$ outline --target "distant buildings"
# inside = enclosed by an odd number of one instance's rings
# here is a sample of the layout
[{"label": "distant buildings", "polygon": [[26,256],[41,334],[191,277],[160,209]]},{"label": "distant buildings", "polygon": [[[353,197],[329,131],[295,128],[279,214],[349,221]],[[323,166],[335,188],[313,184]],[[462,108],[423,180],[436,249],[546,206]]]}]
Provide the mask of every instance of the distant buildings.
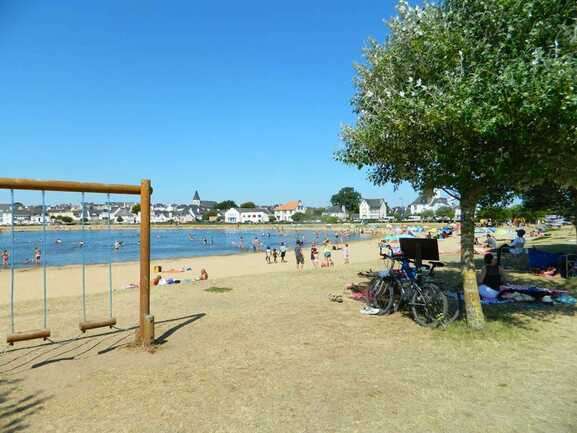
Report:
[{"label": "distant buildings", "polygon": [[276,221],[283,222],[293,222],[292,218],[295,213],[304,213],[305,209],[301,200],[294,200],[296,201],[291,201],[282,205],[277,206],[274,210],[274,216]]},{"label": "distant buildings", "polygon": [[349,216],[347,211],[344,205],[340,205],[342,206],[333,206],[326,208],[322,215],[325,216],[337,218],[338,220],[343,221],[347,220]]},{"label": "distant buildings", "polygon": [[246,223],[268,223],[270,220],[270,215],[267,209],[263,208],[231,208],[226,211],[224,215],[224,219],[225,223],[233,224]]},{"label": "distant buildings", "polygon": [[441,190],[435,190],[430,194],[420,194],[414,202],[409,205],[410,214],[414,216],[420,215],[427,211],[431,211],[435,214],[440,208],[449,207],[455,211],[455,217],[456,219],[460,218],[460,204],[458,200],[451,197],[444,196]]},{"label": "distant buildings", "polygon": [[383,220],[387,218],[387,205],[384,199],[362,199],[359,208],[359,218],[362,220]]}]

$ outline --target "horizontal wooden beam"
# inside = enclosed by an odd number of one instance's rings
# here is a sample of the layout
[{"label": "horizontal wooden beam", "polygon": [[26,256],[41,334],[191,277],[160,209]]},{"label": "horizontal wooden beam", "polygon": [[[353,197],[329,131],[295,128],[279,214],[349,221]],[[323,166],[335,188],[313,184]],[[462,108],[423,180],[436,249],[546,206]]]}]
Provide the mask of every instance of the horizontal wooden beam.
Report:
[{"label": "horizontal wooden beam", "polygon": [[52,332],[48,329],[39,329],[37,330],[33,330],[20,332],[12,334],[7,336],[7,343],[12,345],[14,343],[19,341],[23,341],[42,338],[43,339],[49,338]]},{"label": "horizontal wooden beam", "polygon": [[110,193],[119,194],[140,195],[141,191],[140,185],[107,184],[75,182],[68,181],[48,180],[18,179],[12,178],[0,178],[0,189],[34,190],[55,191],[80,192],[97,193]]},{"label": "horizontal wooden beam", "polygon": [[111,318],[109,319],[99,320],[87,321],[83,321],[79,323],[79,328],[82,332],[86,332],[87,330],[100,328],[105,327],[111,327],[115,325],[117,323],[115,318]]}]

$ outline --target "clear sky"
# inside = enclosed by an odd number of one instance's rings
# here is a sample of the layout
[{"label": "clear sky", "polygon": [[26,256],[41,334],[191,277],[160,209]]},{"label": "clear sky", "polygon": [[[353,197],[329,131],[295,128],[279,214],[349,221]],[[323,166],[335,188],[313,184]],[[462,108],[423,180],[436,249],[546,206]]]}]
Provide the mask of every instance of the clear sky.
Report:
[{"label": "clear sky", "polygon": [[[375,187],[365,178],[367,174],[332,160],[333,152],[342,145],[339,138],[340,125],[353,121],[350,99],[353,94],[353,61],[362,61],[362,48],[370,35],[382,41],[387,33],[383,21],[394,14],[394,1],[347,0],[279,1],[101,0],[91,1],[0,0],[0,141],[2,160],[1,176],[126,183],[138,182],[141,178],[150,178],[155,188],[154,201],[189,202],[196,188],[203,199],[247,201],[269,204],[302,198],[306,205],[327,205],[331,195],[343,186],[353,186],[368,198],[384,197],[391,205],[408,204],[416,195],[408,185],[395,192],[392,187]],[[51,193],[48,201],[75,200],[67,195]],[[19,194],[23,201],[35,200],[35,195]],[[1,193],[0,201],[6,201],[8,194]]]}]

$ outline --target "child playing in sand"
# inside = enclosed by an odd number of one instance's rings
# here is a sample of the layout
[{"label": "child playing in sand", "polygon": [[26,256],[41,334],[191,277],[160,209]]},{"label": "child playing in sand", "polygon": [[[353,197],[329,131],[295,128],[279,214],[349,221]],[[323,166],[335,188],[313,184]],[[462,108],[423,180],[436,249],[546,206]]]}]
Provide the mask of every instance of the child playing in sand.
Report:
[{"label": "child playing in sand", "polygon": [[199,280],[204,281],[204,280],[208,280],[208,275],[207,271],[203,268],[202,270],[201,268],[200,276]]}]

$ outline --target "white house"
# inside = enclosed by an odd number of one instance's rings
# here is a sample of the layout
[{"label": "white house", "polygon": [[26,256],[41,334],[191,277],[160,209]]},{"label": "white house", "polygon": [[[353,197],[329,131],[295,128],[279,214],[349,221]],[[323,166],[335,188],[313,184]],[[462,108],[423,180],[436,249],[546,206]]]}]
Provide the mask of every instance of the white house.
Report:
[{"label": "white house", "polygon": [[301,200],[294,200],[296,201],[291,201],[282,205],[277,206],[274,210],[274,214],[276,221],[292,222],[292,216],[296,213],[304,213],[305,209]]},{"label": "white house", "polygon": [[426,211],[431,211],[435,212],[444,207],[451,207],[455,212],[455,219],[459,219],[461,214],[460,205],[459,200],[454,198],[445,196],[441,190],[434,190],[432,194],[420,194],[416,200],[409,206],[410,212],[412,216],[420,215]]},{"label": "white house", "polygon": [[269,214],[266,209],[258,208],[231,208],[226,211],[224,215],[224,219],[225,223],[233,224],[242,223],[267,223],[270,221]]},{"label": "white house", "polygon": [[359,208],[359,218],[362,220],[384,220],[387,216],[387,205],[384,199],[362,199]]},{"label": "white house", "polygon": [[111,215],[111,219],[113,223],[124,224],[137,224],[140,220],[139,216],[132,213],[129,209],[125,208],[117,208]]},{"label": "white house", "polygon": [[340,205],[342,206],[333,206],[326,208],[326,209],[323,213],[324,216],[327,216],[334,217],[342,221],[346,220],[348,217],[348,213],[344,205]]}]

